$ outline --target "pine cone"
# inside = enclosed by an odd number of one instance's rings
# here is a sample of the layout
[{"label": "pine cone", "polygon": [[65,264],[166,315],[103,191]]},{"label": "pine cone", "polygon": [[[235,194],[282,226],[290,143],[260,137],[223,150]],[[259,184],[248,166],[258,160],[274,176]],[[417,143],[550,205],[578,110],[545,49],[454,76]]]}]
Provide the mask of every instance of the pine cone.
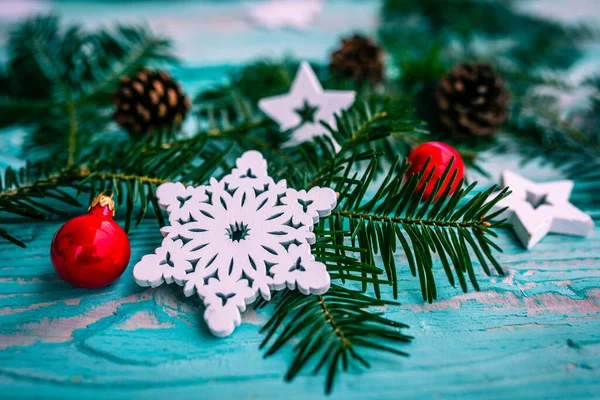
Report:
[{"label": "pine cone", "polygon": [[120,81],[120,88],[113,94],[112,99],[116,109],[113,115],[114,120],[131,134],[136,135],[149,133],[158,128],[170,129],[173,125],[180,126],[190,108],[190,101],[183,93],[179,84],[172,79],[165,71],[152,71],[144,68],[133,77],[123,76]]},{"label": "pine cone", "polygon": [[331,54],[329,69],[331,72],[356,81],[369,81],[374,83],[379,82],[383,79],[384,71],[384,56],[383,49],[371,39],[357,34],[349,38],[343,38],[341,48]]},{"label": "pine cone", "polygon": [[435,98],[439,113],[439,121],[454,134],[458,136],[488,136],[496,133],[499,126],[508,116],[508,93],[505,89],[503,79],[495,73],[491,65],[484,63],[463,63],[456,66],[446,75],[441,78],[435,91]]}]

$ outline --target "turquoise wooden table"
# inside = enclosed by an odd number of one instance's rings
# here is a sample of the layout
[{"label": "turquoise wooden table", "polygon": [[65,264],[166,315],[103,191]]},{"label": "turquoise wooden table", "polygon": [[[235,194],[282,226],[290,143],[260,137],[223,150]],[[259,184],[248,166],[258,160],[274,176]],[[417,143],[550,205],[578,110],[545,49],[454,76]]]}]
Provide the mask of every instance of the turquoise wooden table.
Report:
[{"label": "turquoise wooden table", "polygon": [[[183,296],[180,287],[138,288],[128,270],[113,286],[97,290],[78,289],[64,282],[54,273],[49,258],[49,243],[62,221],[16,222],[28,249],[20,249],[5,242],[0,243],[0,392],[3,398],[146,398],[296,398],[318,398],[323,395],[322,378],[306,373],[289,385],[282,380],[291,356],[288,351],[264,360],[258,348],[263,336],[258,332],[269,316],[269,309],[246,312],[242,324],[231,337],[220,339],[213,337],[206,328],[198,302]],[[341,377],[331,398],[537,398],[599,398],[600,389],[600,234],[597,228],[590,237],[583,239],[549,235],[531,251],[524,251],[510,231],[502,233],[498,243],[506,252],[497,258],[507,271],[505,277],[478,275],[482,291],[463,294],[440,279],[437,303],[423,304],[417,280],[411,277],[404,256],[397,256],[401,305],[384,309],[387,316],[411,325],[408,332],[416,338],[414,343],[403,347],[412,357],[403,359],[380,356],[369,371],[353,371]],[[132,264],[161,243],[156,221],[149,219],[131,233]],[[545,181],[557,173],[531,166],[523,171],[526,176]],[[488,168],[497,176],[500,160],[492,158]],[[516,157],[511,164],[504,157],[502,165],[516,168]],[[587,195],[584,187],[572,199]],[[586,210],[597,218],[600,210]]]},{"label": "turquoise wooden table", "polygon": [[[184,297],[179,287],[139,288],[132,279],[131,266],[161,243],[156,221],[149,218],[130,234],[132,253],[129,269],[115,284],[100,290],[77,289],[61,280],[54,272],[48,256],[51,239],[64,220],[40,222],[8,221],[28,247],[24,250],[0,241],[0,398],[110,399],[199,398],[264,399],[271,398],[302,399],[323,397],[323,375],[315,377],[306,371],[291,384],[282,380],[291,357],[290,349],[264,360],[258,347],[263,338],[259,331],[270,315],[270,309],[246,312],[242,324],[230,338],[214,338],[206,328],[197,300]],[[487,277],[478,272],[481,291],[463,294],[438,275],[438,302],[423,304],[417,279],[411,277],[406,260],[400,252],[397,257],[401,306],[386,307],[386,316],[411,325],[408,331],[416,340],[401,349],[411,354],[406,358],[378,355],[370,370],[353,370],[339,378],[331,399],[485,398],[489,399],[600,398],[600,231],[597,227],[586,239],[549,235],[531,251],[524,251],[510,231],[502,232],[498,242],[505,252],[497,257],[507,275]],[[490,157],[484,165],[493,177],[483,180],[481,188],[497,181],[502,168],[517,169],[532,180],[545,181],[561,178],[558,172],[533,164],[522,169],[517,156]],[[224,79],[227,67],[217,66],[208,68],[190,68],[177,71],[187,90],[195,90]],[[19,166],[20,132],[0,134],[0,163]],[[592,194],[578,183],[573,199],[574,204]],[[94,15],[94,8],[83,11],[75,6],[66,13]],[[583,209],[598,220],[600,209]],[[313,42],[322,37],[315,33]],[[441,263],[434,266],[441,273]]]}]

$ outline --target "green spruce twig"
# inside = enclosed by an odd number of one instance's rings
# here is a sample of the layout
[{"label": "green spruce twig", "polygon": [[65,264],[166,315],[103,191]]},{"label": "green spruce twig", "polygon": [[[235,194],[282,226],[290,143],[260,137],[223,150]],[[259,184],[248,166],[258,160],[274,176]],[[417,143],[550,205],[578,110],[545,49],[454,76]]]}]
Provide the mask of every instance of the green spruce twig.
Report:
[{"label": "green spruce twig", "polygon": [[292,380],[310,363],[314,364],[313,375],[324,369],[327,369],[325,392],[330,393],[333,388],[334,381],[340,370],[348,371],[352,364],[357,364],[362,367],[371,367],[362,350],[373,350],[407,357],[405,352],[398,349],[393,343],[408,343],[413,339],[400,331],[408,326],[384,317],[382,311],[376,312],[369,309],[373,307],[381,308],[395,305],[396,303],[373,298],[359,292],[334,284],[325,295],[305,296],[296,292],[290,291],[281,295],[273,314],[262,330],[266,335],[261,347],[268,347],[264,357],[271,356],[281,349],[284,345],[294,343],[293,349],[294,357],[285,376],[285,380]]}]

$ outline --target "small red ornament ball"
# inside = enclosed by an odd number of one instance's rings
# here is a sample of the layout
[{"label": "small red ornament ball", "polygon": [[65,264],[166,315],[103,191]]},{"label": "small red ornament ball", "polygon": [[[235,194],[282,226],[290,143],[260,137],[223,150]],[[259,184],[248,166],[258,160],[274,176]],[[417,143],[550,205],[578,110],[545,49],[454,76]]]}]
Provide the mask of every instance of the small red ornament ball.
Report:
[{"label": "small red ornament ball", "polygon": [[416,147],[408,156],[408,160],[411,164],[406,174],[407,178],[422,170],[428,158],[431,158],[429,164],[425,173],[417,186],[417,190],[420,190],[433,167],[435,169],[423,193],[423,199],[428,200],[432,193],[437,179],[441,177],[454,156],[451,170],[442,184],[437,196],[433,199],[437,201],[448,185],[454,171],[457,170],[457,174],[450,190],[450,194],[454,193],[460,183],[460,181],[464,176],[464,164],[462,159],[457,151],[449,145],[439,142],[427,142]]},{"label": "small red ornament ball", "polygon": [[123,229],[113,221],[114,209],[114,201],[108,196],[100,195],[93,201],[87,214],[76,217],[66,222],[54,236],[51,246],[51,260],[55,270],[64,280],[76,286],[87,288],[99,288],[109,285],[122,275],[128,264],[130,257],[130,246],[128,238]]}]

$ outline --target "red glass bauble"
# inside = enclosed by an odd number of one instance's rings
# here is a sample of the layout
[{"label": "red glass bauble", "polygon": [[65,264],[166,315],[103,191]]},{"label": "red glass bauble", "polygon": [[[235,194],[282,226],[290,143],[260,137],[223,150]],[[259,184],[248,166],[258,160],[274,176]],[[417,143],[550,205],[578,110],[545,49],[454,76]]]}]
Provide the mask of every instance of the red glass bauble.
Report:
[{"label": "red glass bauble", "polygon": [[423,168],[428,158],[431,158],[429,164],[425,173],[417,186],[417,190],[420,190],[433,167],[434,171],[423,193],[423,199],[428,200],[432,193],[437,179],[441,177],[454,156],[452,164],[451,170],[442,184],[437,196],[433,199],[437,201],[447,187],[455,169],[458,172],[449,192],[451,195],[458,187],[462,178],[464,177],[464,164],[462,159],[458,152],[449,145],[439,142],[428,142],[418,146],[409,154],[408,159],[411,165],[406,174],[407,178],[414,174],[420,172]]},{"label": "red glass bauble", "polygon": [[128,238],[124,231],[113,221],[114,205],[111,197],[100,195],[93,201],[88,213],[74,218],[66,222],[54,236],[51,246],[51,260],[55,270],[65,281],[77,286],[87,288],[98,288],[106,286],[113,282],[122,275],[128,264],[130,257],[130,246]]}]

